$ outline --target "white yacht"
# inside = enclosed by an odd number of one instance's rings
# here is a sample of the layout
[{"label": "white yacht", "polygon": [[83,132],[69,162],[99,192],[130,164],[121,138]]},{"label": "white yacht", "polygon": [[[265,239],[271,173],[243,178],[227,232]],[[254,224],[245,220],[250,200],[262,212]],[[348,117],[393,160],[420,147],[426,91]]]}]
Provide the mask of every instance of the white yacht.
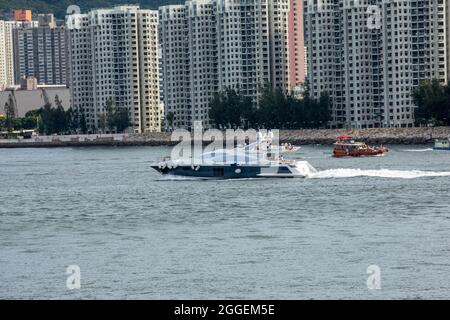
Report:
[{"label": "white yacht", "polygon": [[164,159],[152,168],[165,175],[173,175],[191,177],[223,179],[250,178],[286,178],[305,177],[317,171],[307,161],[285,160],[282,155],[284,149],[272,145],[270,136],[268,137],[258,137],[258,141],[251,144],[230,149],[220,149],[204,153],[200,156],[196,158]]}]

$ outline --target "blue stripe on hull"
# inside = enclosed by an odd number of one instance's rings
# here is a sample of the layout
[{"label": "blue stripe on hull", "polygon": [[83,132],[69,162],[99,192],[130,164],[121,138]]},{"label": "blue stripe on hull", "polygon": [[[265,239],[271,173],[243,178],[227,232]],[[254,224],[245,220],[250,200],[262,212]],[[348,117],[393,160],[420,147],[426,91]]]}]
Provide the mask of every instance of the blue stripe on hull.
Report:
[{"label": "blue stripe on hull", "polygon": [[[155,166],[153,168],[163,174],[175,175],[180,176],[190,177],[209,178],[222,179],[245,178],[255,178],[259,177],[258,175],[262,173],[261,166],[245,166],[229,165],[227,166],[200,166],[198,170],[192,169],[192,166],[179,166],[175,168],[171,169],[166,168],[162,169]],[[292,174],[288,167],[278,167],[276,171],[273,172],[276,174]],[[269,169],[273,168],[267,167]]]},{"label": "blue stripe on hull", "polygon": [[438,151],[450,151],[450,148],[435,148],[437,147],[433,148],[433,150]]}]

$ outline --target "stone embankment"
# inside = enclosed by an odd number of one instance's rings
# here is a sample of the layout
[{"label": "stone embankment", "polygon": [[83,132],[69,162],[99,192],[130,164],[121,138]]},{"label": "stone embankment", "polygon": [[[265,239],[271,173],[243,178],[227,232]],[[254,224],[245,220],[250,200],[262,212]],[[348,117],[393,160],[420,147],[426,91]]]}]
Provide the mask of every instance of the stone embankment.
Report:
[{"label": "stone embankment", "polygon": [[336,141],[336,137],[343,134],[352,136],[356,140],[365,142],[369,144],[398,144],[402,145],[425,144],[430,144],[434,143],[435,139],[443,139],[450,136],[450,127],[437,127],[433,128],[385,128],[363,129],[338,129],[316,130],[302,130],[280,131],[280,142],[287,142],[298,145],[311,144],[331,144]]},{"label": "stone embankment", "polygon": [[[336,137],[343,134],[350,135],[356,140],[362,141],[372,144],[405,144],[409,145],[416,144],[432,144],[436,138],[442,139],[450,136],[450,127],[438,127],[434,128],[388,128],[366,129],[334,129],[312,130],[280,130],[280,143],[287,142],[296,145],[321,144],[331,144],[336,141]],[[174,145],[178,143],[177,141],[171,141],[171,133],[146,133],[144,134],[128,134],[61,136],[40,136],[29,139],[7,139],[0,140],[0,148],[43,147],[76,147],[99,146],[149,146]]]}]

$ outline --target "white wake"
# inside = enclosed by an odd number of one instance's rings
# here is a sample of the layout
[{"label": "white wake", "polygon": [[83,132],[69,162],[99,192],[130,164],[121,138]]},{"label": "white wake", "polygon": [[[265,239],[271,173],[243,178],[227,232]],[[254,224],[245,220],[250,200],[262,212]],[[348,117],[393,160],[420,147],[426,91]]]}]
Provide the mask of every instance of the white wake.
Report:
[{"label": "white wake", "polygon": [[339,169],[332,169],[321,171],[315,173],[311,173],[308,177],[313,179],[336,178],[342,178],[365,177],[375,177],[388,178],[407,179],[411,179],[427,177],[450,177],[450,172],[435,172],[431,171],[409,170],[410,171],[402,170],[393,170],[385,169],[373,170],[351,169],[347,169],[341,168]]},{"label": "white wake", "polygon": [[403,150],[406,152],[424,152],[435,151],[431,148],[427,148],[425,149],[411,149]]}]

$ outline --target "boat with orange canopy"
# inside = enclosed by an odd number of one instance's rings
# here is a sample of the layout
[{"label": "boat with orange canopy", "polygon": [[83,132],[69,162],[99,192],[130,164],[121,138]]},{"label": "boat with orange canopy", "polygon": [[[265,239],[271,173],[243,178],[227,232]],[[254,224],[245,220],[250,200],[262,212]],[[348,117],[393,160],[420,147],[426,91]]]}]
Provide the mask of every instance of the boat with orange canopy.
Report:
[{"label": "boat with orange canopy", "polygon": [[358,157],[379,156],[383,156],[388,150],[382,146],[378,147],[369,146],[363,142],[355,142],[351,136],[346,135],[342,135],[337,138],[336,144],[334,142],[333,157]]}]

